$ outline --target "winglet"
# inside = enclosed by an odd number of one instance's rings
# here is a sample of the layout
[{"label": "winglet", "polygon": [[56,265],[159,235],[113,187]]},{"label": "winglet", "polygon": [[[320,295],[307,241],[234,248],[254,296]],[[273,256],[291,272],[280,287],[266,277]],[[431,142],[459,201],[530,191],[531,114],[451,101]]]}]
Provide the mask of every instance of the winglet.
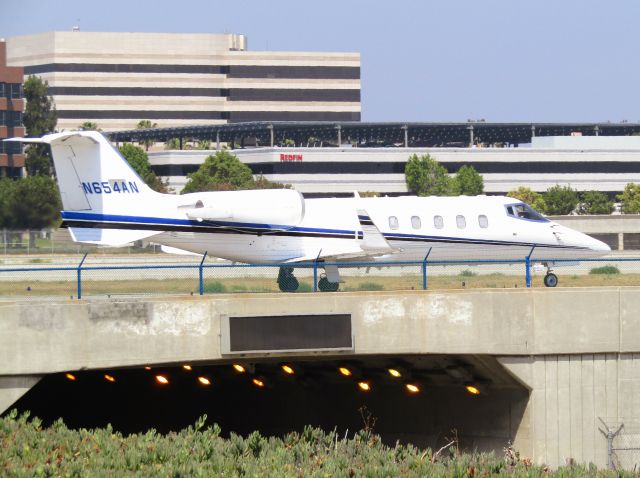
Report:
[{"label": "winglet", "polygon": [[384,253],[393,251],[393,248],[389,244],[379,229],[375,224],[365,209],[358,209],[357,212],[359,222],[363,232],[362,242],[360,244],[361,248],[367,252]]}]

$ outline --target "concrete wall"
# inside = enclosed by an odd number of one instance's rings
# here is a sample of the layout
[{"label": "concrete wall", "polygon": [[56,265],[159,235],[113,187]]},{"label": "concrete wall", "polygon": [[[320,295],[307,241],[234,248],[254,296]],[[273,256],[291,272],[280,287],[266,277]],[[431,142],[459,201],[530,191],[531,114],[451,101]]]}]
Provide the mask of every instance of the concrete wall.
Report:
[{"label": "concrete wall", "polygon": [[[636,319],[640,304],[640,287],[579,289],[430,292],[295,294],[229,295],[199,298],[109,300],[49,303],[0,303],[0,379],[5,382],[12,377],[35,377],[59,371],[191,362],[217,362],[227,359],[220,351],[220,317],[227,315],[257,315],[347,313],[352,315],[355,350],[342,356],[469,354],[479,357],[498,357],[501,364],[531,393],[525,406],[515,397],[508,407],[525,410],[500,420],[516,420],[515,444],[522,454],[552,465],[563,464],[567,457],[606,465],[606,440],[598,435],[598,417],[617,420],[640,416],[640,322]],[[327,352],[268,355],[272,358],[279,355],[295,355],[309,360],[327,358]],[[253,361],[267,358],[265,354],[254,354]],[[498,372],[494,374],[496,386],[502,381]]]}]

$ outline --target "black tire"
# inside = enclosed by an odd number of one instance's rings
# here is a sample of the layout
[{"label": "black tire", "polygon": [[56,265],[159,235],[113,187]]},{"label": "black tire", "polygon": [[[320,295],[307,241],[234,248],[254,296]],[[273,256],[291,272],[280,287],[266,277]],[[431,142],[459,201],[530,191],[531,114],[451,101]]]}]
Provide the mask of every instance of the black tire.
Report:
[{"label": "black tire", "polygon": [[329,281],[326,276],[324,276],[319,279],[318,283],[318,287],[320,291],[327,292],[334,292],[338,291],[339,287],[339,283],[334,283]]},{"label": "black tire", "polygon": [[557,283],[558,283],[558,279],[556,275],[552,273],[547,273],[544,278],[544,285],[547,287],[556,287]]},{"label": "black tire", "polygon": [[282,292],[295,292],[299,286],[299,282],[293,274],[293,268],[285,267],[281,267],[279,271],[277,282],[279,287]]}]

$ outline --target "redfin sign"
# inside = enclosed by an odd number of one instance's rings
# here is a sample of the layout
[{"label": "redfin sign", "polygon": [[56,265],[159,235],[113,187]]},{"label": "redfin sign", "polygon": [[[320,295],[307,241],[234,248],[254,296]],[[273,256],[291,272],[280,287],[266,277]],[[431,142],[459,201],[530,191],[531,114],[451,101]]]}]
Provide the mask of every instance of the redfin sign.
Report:
[{"label": "redfin sign", "polygon": [[280,156],[280,161],[302,161],[303,159],[303,155],[301,154],[289,154],[281,153]]}]

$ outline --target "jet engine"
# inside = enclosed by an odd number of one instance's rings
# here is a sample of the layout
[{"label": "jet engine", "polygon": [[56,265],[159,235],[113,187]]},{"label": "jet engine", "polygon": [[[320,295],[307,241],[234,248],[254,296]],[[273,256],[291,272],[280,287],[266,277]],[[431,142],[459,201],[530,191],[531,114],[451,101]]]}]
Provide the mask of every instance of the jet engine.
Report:
[{"label": "jet engine", "polygon": [[268,190],[223,191],[187,194],[181,197],[190,200],[188,204],[179,206],[179,210],[184,210],[188,218],[200,221],[223,221],[243,223],[253,223],[288,226],[293,226],[298,224],[304,219],[305,205],[303,196],[297,191],[285,189]]}]

